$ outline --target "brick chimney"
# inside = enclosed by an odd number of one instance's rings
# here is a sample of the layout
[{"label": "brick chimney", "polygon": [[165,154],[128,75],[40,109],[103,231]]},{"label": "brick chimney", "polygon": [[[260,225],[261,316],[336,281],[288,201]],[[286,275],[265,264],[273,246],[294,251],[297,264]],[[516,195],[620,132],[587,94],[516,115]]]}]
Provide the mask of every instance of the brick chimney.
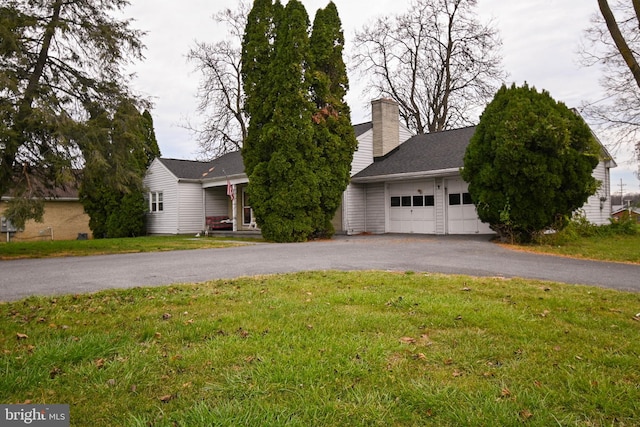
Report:
[{"label": "brick chimney", "polygon": [[394,149],[399,146],[399,109],[398,105],[394,100],[388,99],[379,99],[372,101],[373,146],[373,157],[375,158],[384,156]]}]

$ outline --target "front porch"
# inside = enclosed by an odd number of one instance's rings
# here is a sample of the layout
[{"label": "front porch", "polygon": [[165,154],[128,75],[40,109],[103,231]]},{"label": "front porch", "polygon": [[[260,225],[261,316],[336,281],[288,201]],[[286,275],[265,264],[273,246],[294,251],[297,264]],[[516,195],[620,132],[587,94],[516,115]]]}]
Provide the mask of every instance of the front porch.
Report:
[{"label": "front porch", "polygon": [[261,235],[260,231],[257,226],[253,212],[249,202],[246,182],[236,182],[230,181],[222,185],[213,186],[204,188],[204,216],[203,221],[204,231],[212,235],[218,235],[232,233],[250,233],[246,235]]}]

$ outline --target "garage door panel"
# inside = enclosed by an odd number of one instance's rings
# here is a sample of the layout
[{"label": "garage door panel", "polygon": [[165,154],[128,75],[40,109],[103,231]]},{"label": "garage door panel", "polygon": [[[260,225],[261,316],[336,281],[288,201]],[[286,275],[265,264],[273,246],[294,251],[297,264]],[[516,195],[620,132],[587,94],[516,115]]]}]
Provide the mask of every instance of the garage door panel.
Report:
[{"label": "garage door panel", "polygon": [[435,210],[433,206],[426,206],[430,203],[433,204],[434,196],[434,180],[426,180],[392,184],[389,185],[388,191],[391,198],[395,198],[395,206],[393,203],[389,209],[389,231],[403,233],[435,233]]},{"label": "garage door panel", "polygon": [[493,232],[488,225],[480,221],[477,215],[476,207],[471,202],[468,192],[468,184],[461,179],[448,179],[446,184],[448,195],[445,199],[447,212],[447,230],[448,234],[491,234]]}]

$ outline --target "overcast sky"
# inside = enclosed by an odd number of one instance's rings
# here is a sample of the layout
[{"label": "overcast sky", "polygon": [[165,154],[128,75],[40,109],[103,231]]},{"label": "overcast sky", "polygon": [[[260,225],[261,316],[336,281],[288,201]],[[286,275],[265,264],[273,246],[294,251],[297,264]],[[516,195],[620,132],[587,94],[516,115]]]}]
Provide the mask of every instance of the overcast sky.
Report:
[{"label": "overcast sky", "polygon": [[[126,15],[135,18],[134,27],[147,32],[143,40],[146,46],[145,61],[134,66],[133,71],[137,74],[133,87],[143,95],[151,98],[154,105],[152,112],[158,143],[164,157],[191,159],[196,158],[197,146],[194,136],[182,126],[188,121],[198,122],[195,96],[200,76],[186,60],[186,53],[195,45],[195,41],[216,42],[225,36],[225,29],[217,26],[210,16],[226,7],[235,8],[238,0],[187,0],[164,2],[153,0],[131,0],[131,6],[125,10]],[[580,66],[577,53],[583,33],[597,9],[596,0],[478,0],[478,10],[482,22],[492,18],[503,39],[503,61],[505,69],[510,75],[507,83],[521,84],[525,82],[539,90],[545,89],[557,100],[565,102],[571,108],[600,98],[599,70]],[[382,15],[408,10],[411,0],[376,0],[369,2],[350,0],[334,0],[342,20],[348,50],[355,31]],[[619,191],[620,178],[625,185],[625,191],[640,192],[640,181],[633,176],[635,166],[629,153],[618,152],[615,157],[619,167],[612,170],[612,192]],[[351,76],[351,90],[347,98],[352,110],[352,122],[355,124],[370,121],[369,100],[364,98],[355,76]],[[302,0],[312,21],[317,9],[325,7],[329,0]]]}]

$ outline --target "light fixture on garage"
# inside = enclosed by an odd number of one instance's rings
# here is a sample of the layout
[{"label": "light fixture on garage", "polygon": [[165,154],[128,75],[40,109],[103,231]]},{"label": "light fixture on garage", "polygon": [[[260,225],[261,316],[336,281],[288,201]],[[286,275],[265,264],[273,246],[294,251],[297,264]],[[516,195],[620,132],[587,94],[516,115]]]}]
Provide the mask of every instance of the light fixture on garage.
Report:
[{"label": "light fixture on garage", "polygon": [[420,189],[419,189],[416,191],[420,194],[423,194],[423,191]]}]

